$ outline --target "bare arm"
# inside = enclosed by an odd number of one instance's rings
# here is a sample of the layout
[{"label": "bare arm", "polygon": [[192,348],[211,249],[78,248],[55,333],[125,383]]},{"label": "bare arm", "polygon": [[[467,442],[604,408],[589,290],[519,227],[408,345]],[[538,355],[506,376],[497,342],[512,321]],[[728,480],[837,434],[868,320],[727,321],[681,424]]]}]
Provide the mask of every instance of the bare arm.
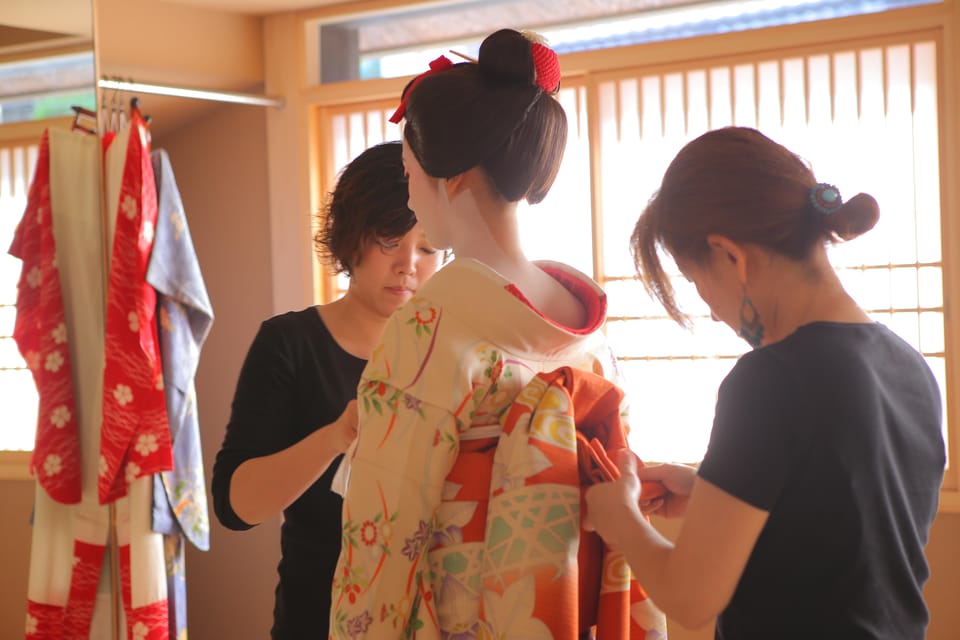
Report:
[{"label": "bare arm", "polygon": [[672,543],[661,535],[643,516],[638,503],[640,486],[632,453],[623,452],[618,459],[622,477],[615,482],[595,486],[588,490],[586,525],[596,530],[611,546],[624,554],[635,575],[658,607],[684,627],[698,628],[708,623],[727,606],[769,514],[738,499],[699,477],[694,480],[686,510],[686,517],[676,543]]},{"label": "bare arm", "polygon": [[238,467],[231,478],[229,493],[230,503],[236,515],[249,524],[258,524],[281,512],[298,498],[324,473],[335,458],[346,450],[357,434],[357,413],[356,400],[351,400],[336,421],[317,430],[297,443],[277,453],[247,460]]}]

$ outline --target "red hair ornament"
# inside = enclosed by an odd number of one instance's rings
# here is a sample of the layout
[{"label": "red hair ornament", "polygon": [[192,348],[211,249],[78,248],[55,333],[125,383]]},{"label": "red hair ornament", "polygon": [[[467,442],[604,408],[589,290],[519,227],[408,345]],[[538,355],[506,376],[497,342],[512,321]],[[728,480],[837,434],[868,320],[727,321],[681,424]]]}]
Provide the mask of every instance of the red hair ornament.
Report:
[{"label": "red hair ornament", "polygon": [[[535,82],[545,93],[554,94],[559,88],[561,74],[558,56],[552,49],[538,42],[531,42],[531,50],[535,71]],[[388,120],[392,123],[399,123],[404,117],[407,105],[407,98],[412,90],[426,77],[450,68],[455,64],[445,56],[442,55],[430,62],[428,70],[414,78],[408,86],[398,107]],[[456,55],[469,59],[461,54]]]},{"label": "red hair ornament", "polygon": [[426,77],[447,69],[453,67],[454,63],[446,57],[442,55],[429,63],[429,70],[416,77],[410,84],[404,94],[400,104],[389,120],[391,123],[399,123],[404,116],[407,104],[407,98],[412,90]]},{"label": "red hair ornament", "polygon": [[552,49],[538,42],[531,42],[531,48],[535,69],[535,83],[545,92],[549,94],[555,93],[559,88],[561,74],[559,60],[557,55]]}]

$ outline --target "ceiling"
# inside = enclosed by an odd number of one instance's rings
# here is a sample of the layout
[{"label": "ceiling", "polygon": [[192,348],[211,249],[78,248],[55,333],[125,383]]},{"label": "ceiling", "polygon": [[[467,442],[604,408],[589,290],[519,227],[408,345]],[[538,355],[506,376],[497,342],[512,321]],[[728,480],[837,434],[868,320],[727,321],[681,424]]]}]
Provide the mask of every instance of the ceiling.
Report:
[{"label": "ceiling", "polygon": [[187,5],[199,8],[240,13],[263,15],[295,10],[307,9],[336,4],[348,5],[352,2],[341,0],[161,0],[164,2]]},{"label": "ceiling", "polygon": [[90,3],[73,0],[3,0],[0,4],[0,24],[30,30],[36,30],[90,37],[92,28]]},{"label": "ceiling", "polygon": [[89,3],[72,0],[1,0],[0,5],[0,53],[13,54],[39,49],[92,42],[92,23]]},{"label": "ceiling", "polygon": [[[523,0],[507,2],[503,0],[396,0],[394,7],[425,5],[423,9],[391,14],[388,18],[365,17],[352,25],[360,28],[361,50],[382,50],[487,32],[492,25],[516,24],[530,28],[588,20],[605,16],[620,15],[685,3],[696,0],[582,0],[563,2],[556,0]],[[43,42],[47,47],[70,44],[69,39],[88,42],[92,39],[90,3],[77,0],[0,0],[0,52],[9,53],[31,48]],[[216,12],[253,15],[262,15],[334,5],[345,7],[370,3],[347,0],[158,0],[163,3]],[[442,9],[448,4],[457,14],[454,20]]]}]

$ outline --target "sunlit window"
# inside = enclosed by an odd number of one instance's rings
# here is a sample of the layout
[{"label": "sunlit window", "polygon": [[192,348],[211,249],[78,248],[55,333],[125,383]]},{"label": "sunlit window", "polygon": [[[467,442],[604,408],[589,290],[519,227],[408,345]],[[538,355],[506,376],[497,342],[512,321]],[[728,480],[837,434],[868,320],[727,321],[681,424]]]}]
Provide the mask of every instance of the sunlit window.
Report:
[{"label": "sunlit window", "polygon": [[22,216],[26,205],[27,192],[38,152],[35,144],[5,144],[0,142],[0,338],[0,404],[3,414],[0,424],[0,450],[31,450],[34,442],[38,399],[32,376],[22,358],[12,337],[16,313],[15,308],[17,287],[22,263],[6,253],[12,241],[14,231]]},{"label": "sunlit window", "polygon": [[749,347],[724,325],[713,322],[695,291],[676,271],[673,281],[683,308],[697,316],[692,334],[675,325],[634,280],[628,240],[639,210],[655,190],[669,161],[686,142],[710,129],[730,125],[754,126],[808,160],[821,181],[836,184],[848,198],[861,191],[874,195],[881,205],[881,218],[876,228],[861,238],[832,248],[831,258],[848,290],[873,318],[885,324],[923,353],[945,391],[944,327],[939,195],[936,45],[929,41],[802,56],[793,56],[654,75],[638,75],[602,82],[599,87],[601,180],[603,209],[603,282],[612,303],[607,334],[624,363],[631,398],[642,420],[632,437],[635,448],[649,459],[695,461],[702,458],[710,430],[717,387],[734,362]]},{"label": "sunlit window", "polygon": [[0,64],[0,123],[7,123],[48,118],[60,116],[73,115],[72,106],[79,106],[96,111],[96,97],[93,89],[94,69],[93,53],[89,52],[45,57]]},{"label": "sunlit window", "polygon": [[736,32],[878,12],[938,1],[932,0],[717,0],[702,2],[683,0],[570,0],[548,3],[538,0],[470,0],[456,3],[442,3],[434,7],[400,8],[386,16],[360,17],[317,25],[321,63],[321,82],[408,76],[419,73],[427,61],[453,50],[475,58],[482,38],[494,30],[507,26],[534,30],[545,37],[558,53],[603,49],[712,34]]},{"label": "sunlit window", "polygon": [[[606,332],[622,364],[632,411],[631,446],[647,460],[694,462],[702,458],[711,429],[717,388],[747,345],[726,326],[712,321],[692,286],[675,272],[674,283],[682,308],[696,318],[692,333],[681,328],[645,293],[635,274],[628,243],[636,218],[661,181],[666,166],[684,144],[709,129],[730,125],[754,126],[804,157],[820,180],[836,184],[847,198],[861,191],[874,195],[881,205],[881,223],[863,238],[831,248],[831,258],[850,292],[874,319],[884,323],[923,353],[945,391],[944,319],[940,227],[936,42],[921,40],[727,63],[720,61],[698,68],[653,73],[624,71],[598,75],[590,90],[583,79],[566,80],[559,98],[567,113],[571,133],[558,180],[545,202],[521,210],[521,234],[529,258],[562,260],[596,277],[607,291],[610,305]],[[398,138],[400,128],[387,122],[393,103],[387,109],[352,105],[331,110],[331,146],[337,168],[375,141]],[[596,138],[591,140],[589,123],[595,121]]]}]

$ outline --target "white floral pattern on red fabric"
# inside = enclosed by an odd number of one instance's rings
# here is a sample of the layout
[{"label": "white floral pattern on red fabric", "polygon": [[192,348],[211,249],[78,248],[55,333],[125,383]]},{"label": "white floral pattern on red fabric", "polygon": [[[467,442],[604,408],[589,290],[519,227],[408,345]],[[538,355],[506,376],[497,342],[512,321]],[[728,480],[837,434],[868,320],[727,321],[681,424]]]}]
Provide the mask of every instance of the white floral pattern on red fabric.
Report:
[{"label": "white floral pattern on red fabric", "polygon": [[[169,640],[168,601],[165,599],[135,607],[132,602],[130,549],[130,545],[124,545],[119,548],[121,575],[121,592],[126,617],[127,637],[131,640]],[[142,580],[143,576],[137,578]]]},{"label": "white floral pattern on red fabric", "polygon": [[131,119],[131,128],[117,212],[107,299],[106,344],[98,490],[99,502],[104,504],[126,495],[128,483],[139,477],[172,469],[171,440],[163,388],[156,380],[163,379],[156,319],[156,291],[145,281],[157,216],[157,198],[151,159],[148,129],[139,114],[134,112]]},{"label": "white floral pattern on red fabric", "polygon": [[18,284],[17,313],[13,336],[33,376],[39,395],[37,430],[30,467],[38,482],[53,500],[66,504],[77,504],[81,497],[80,448],[61,284],[56,265],[56,249],[50,200],[49,147],[48,134],[46,130],[41,139],[34,177],[29,192],[25,213],[16,230],[9,253],[23,261],[21,276]]}]

